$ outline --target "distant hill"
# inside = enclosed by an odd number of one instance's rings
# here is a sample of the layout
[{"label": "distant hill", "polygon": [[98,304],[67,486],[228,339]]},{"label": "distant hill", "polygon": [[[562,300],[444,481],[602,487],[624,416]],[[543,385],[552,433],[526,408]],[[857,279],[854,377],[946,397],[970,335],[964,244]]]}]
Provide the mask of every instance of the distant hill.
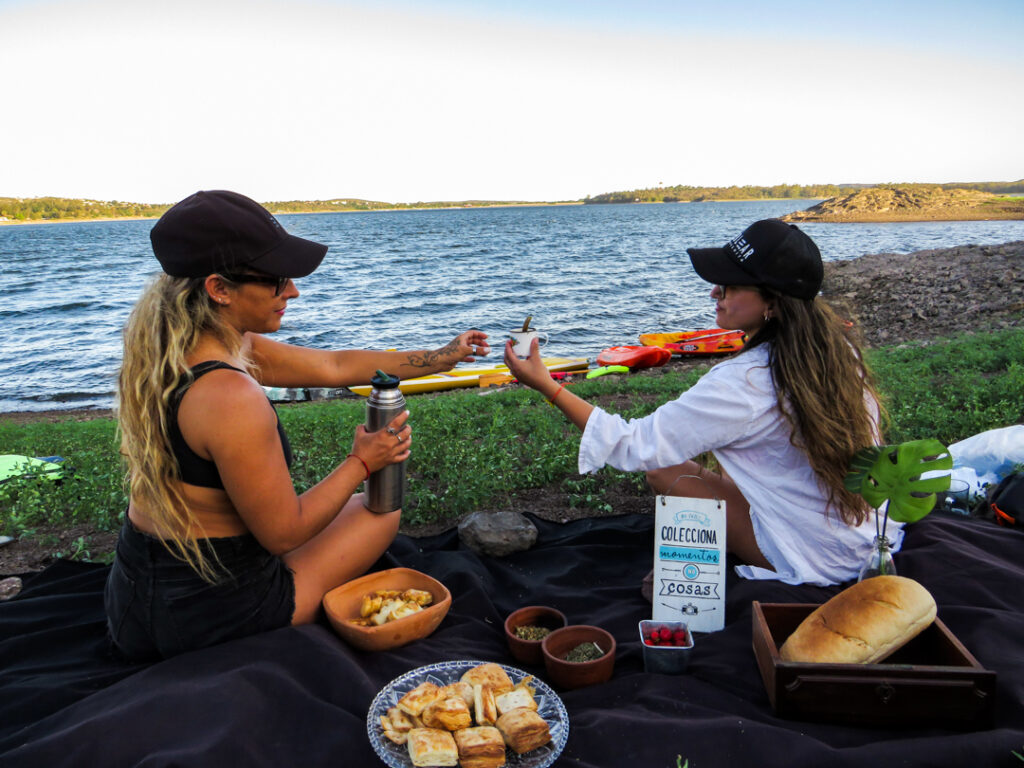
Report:
[{"label": "distant hill", "polygon": [[[831,184],[755,186],[701,187],[682,185],[668,186],[603,193],[583,200],[585,204],[630,203],[692,202],[777,199],[812,199],[831,198],[853,194],[859,191],[885,185],[852,184]],[[1024,180],[1013,182],[970,182],[933,185],[946,189],[973,189],[998,194],[1024,193]]]},{"label": "distant hill", "polygon": [[822,184],[818,185],[733,186],[729,187],[698,187],[683,185],[668,186],[603,193],[583,200],[584,204],[697,202],[737,200],[784,199],[801,199],[830,197],[851,192],[864,185],[843,185]]},{"label": "distant hill", "polygon": [[898,221],[1024,219],[1024,197],[1006,197],[976,188],[947,188],[941,185],[905,184],[901,185],[882,185],[831,198],[802,211],[793,212],[781,218],[787,222],[875,222]]}]

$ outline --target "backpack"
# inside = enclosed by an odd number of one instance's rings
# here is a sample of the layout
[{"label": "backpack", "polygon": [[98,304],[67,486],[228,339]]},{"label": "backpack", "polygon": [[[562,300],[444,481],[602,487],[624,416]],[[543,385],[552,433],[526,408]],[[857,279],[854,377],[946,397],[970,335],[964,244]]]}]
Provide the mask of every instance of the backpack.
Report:
[{"label": "backpack", "polygon": [[1002,479],[994,488],[990,488],[986,499],[980,502],[978,512],[979,516],[994,519],[998,524],[1011,527],[1024,526],[1024,472],[1012,472]]}]

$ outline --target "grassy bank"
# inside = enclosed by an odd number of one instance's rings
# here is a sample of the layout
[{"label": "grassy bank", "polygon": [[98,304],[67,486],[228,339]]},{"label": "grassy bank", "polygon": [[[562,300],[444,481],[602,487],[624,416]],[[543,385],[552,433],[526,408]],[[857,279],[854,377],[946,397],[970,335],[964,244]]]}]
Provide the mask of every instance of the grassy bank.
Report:
[{"label": "grassy bank", "polygon": [[[515,388],[505,391],[465,390],[411,400],[416,447],[408,466],[409,490],[404,520],[407,526],[444,523],[471,511],[505,506],[516,494],[530,489],[557,487],[568,494],[568,504],[609,512],[608,488],[626,486],[646,494],[641,474],[605,469],[593,476],[582,477],[575,472],[578,434],[557,411],[528,389]],[[978,334],[924,344],[910,344],[870,351],[869,359],[878,376],[892,420],[887,439],[893,442],[933,436],[948,444],[982,431],[1024,421],[1024,330],[1016,329],[988,334]],[[0,535],[35,536],[37,529],[49,526],[85,526],[97,530],[115,530],[126,505],[112,419],[17,424],[0,416],[0,452],[38,456],[63,455],[70,476],[59,484],[39,479],[18,479],[0,486]],[[364,417],[364,401],[354,399],[280,406],[279,410],[295,451],[293,473],[298,490],[304,490],[330,471],[348,453],[354,428]],[[629,418],[645,415],[693,384],[705,369],[584,380],[572,386],[577,393]]]}]

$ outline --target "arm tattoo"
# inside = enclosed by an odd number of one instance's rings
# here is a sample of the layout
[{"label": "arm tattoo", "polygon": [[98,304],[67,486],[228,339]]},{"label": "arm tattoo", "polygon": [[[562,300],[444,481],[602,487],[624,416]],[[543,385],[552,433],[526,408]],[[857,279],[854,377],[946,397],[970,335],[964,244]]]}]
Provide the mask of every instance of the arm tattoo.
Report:
[{"label": "arm tattoo", "polygon": [[429,351],[421,353],[412,353],[408,355],[407,364],[415,368],[420,368],[433,367],[446,358],[457,352],[459,345],[456,339],[439,350]]}]

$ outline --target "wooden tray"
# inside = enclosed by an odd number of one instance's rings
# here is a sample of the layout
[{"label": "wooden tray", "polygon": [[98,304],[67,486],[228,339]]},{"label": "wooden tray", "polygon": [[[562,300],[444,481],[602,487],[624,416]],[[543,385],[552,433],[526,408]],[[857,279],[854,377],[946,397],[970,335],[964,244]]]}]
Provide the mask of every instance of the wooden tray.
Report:
[{"label": "wooden tray", "polygon": [[914,725],[975,729],[991,728],[995,696],[996,674],[983,668],[979,663],[939,619],[897,652],[879,664],[824,664],[785,662],[780,658],[778,649],[806,616],[819,606],[812,604],[763,604],[754,600],[752,622],[754,652],[772,707],[778,715],[789,719],[827,721],[883,727]]}]

